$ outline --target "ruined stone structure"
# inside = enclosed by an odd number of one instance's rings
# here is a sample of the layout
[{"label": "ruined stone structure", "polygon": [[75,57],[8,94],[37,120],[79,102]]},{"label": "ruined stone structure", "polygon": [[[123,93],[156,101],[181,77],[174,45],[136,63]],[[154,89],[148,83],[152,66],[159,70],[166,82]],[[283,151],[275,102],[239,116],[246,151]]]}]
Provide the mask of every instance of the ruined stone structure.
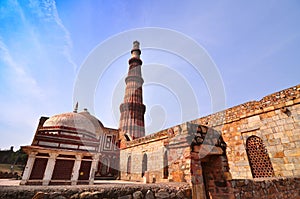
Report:
[{"label": "ruined stone structure", "polygon": [[[300,174],[300,95],[300,84],[288,89],[269,95],[258,101],[248,102],[211,115],[178,125],[154,134],[127,142],[126,147],[120,151],[120,161],[121,179],[143,181],[143,173],[145,169],[150,182],[161,182],[165,181],[186,182],[192,184],[193,196],[203,198],[233,198],[241,187],[237,187],[236,182],[246,181],[245,188],[251,179],[258,181],[267,180],[273,180],[285,178],[297,179],[297,181],[290,180],[298,185],[290,184],[296,188],[290,192],[297,196],[300,194],[299,178]],[[252,187],[251,192],[268,188],[262,183],[258,183],[257,190]],[[281,192],[273,188],[273,196]],[[267,195],[272,193],[268,190],[263,194]],[[144,162],[150,162],[146,167]]]},{"label": "ruined stone structure", "polygon": [[[193,120],[150,135],[145,136],[144,125],[145,106],[142,99],[142,91],[143,79],[141,73],[142,62],[140,58],[141,51],[138,42],[134,42],[129,65],[124,101],[120,107],[121,116],[119,130],[107,129],[94,117],[85,112],[64,114],[47,118],[42,117],[32,145],[23,148],[29,155],[22,182],[24,184],[40,183],[44,184],[69,183],[76,184],[85,182],[92,183],[95,171],[102,176],[101,171],[105,171],[115,177],[118,173],[119,179],[149,183],[162,182],[186,182],[191,185],[193,198],[232,198],[261,196],[271,193],[275,196],[281,192],[290,197],[298,196],[300,192],[300,85],[266,96],[259,101],[251,101],[208,116]],[[61,164],[67,165],[64,178],[60,180]],[[80,121],[79,125],[66,122],[60,122],[62,117],[64,121]],[[112,161],[119,165],[110,171]],[[105,169],[101,169],[98,165],[105,165]],[[80,177],[80,171],[87,173]],[[91,128],[95,123],[99,127]],[[280,186],[285,183],[289,187]],[[93,124],[89,126],[85,122]],[[107,160],[103,160],[106,156]]]}]

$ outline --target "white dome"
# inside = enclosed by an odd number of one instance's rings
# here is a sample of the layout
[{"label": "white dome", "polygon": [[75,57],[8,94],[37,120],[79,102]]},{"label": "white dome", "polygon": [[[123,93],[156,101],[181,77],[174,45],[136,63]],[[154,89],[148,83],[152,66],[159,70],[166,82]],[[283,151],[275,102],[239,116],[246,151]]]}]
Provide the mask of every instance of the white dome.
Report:
[{"label": "white dome", "polygon": [[102,132],[103,125],[102,124],[98,119],[91,115],[86,111],[79,113],[72,112],[55,115],[46,120],[44,124],[43,123],[43,127],[66,127],[73,128],[77,130],[80,130],[89,132],[98,135]]}]

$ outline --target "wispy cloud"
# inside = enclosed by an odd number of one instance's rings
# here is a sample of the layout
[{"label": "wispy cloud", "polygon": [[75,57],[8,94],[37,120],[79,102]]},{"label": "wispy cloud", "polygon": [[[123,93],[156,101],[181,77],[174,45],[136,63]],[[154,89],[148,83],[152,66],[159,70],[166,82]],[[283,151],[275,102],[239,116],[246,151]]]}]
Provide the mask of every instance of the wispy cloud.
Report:
[{"label": "wispy cloud", "polygon": [[73,44],[70,33],[66,27],[64,25],[60,17],[59,16],[55,1],[53,0],[43,0],[45,1],[30,0],[30,7],[32,7],[34,11],[39,15],[37,16],[44,19],[47,21],[54,21],[54,22],[62,31],[64,35],[64,39],[63,52],[62,52],[65,57],[72,66],[73,66],[74,70],[76,70],[77,66],[75,62],[72,57],[72,53],[71,53],[73,46]]},{"label": "wispy cloud", "polygon": [[42,89],[38,86],[37,82],[26,69],[25,65],[20,63],[14,59],[9,49],[6,45],[0,37],[0,61],[3,63],[5,71],[9,72],[8,77],[4,80],[8,85],[8,90],[1,90],[0,107],[2,113],[0,119],[0,124],[1,126],[0,131],[1,136],[5,137],[1,144],[1,147],[7,147],[13,144],[18,147],[21,143],[23,144],[30,143],[30,139],[32,133],[36,127],[36,120],[39,114],[37,110],[39,107],[35,105],[44,99],[44,93]]},{"label": "wispy cloud", "polygon": [[23,66],[15,61],[12,56],[8,48],[2,40],[0,37],[0,59],[4,61],[5,65],[10,68],[13,74],[13,78],[8,79],[11,80],[10,83],[17,91],[21,93],[24,92],[28,95],[28,94],[36,98],[41,99],[42,95],[42,91],[39,86],[38,86],[36,81],[30,74],[26,72]]}]

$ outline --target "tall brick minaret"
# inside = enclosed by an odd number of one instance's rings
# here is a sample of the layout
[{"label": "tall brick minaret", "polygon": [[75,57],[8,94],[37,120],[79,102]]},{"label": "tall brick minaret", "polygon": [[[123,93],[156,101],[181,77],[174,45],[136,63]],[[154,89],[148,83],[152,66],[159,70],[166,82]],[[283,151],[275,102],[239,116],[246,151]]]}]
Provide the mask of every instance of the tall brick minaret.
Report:
[{"label": "tall brick minaret", "polygon": [[145,108],[146,110],[144,103],[143,105],[142,86],[144,82],[141,72],[142,61],[140,58],[141,51],[139,48],[139,42],[134,40],[133,44],[133,48],[131,51],[131,57],[129,60],[129,69],[128,74],[125,80],[126,84],[126,88],[125,92],[124,101],[120,106],[120,111],[121,113],[119,127],[120,131],[121,145],[124,144],[124,140],[129,140],[145,136],[144,120]]}]

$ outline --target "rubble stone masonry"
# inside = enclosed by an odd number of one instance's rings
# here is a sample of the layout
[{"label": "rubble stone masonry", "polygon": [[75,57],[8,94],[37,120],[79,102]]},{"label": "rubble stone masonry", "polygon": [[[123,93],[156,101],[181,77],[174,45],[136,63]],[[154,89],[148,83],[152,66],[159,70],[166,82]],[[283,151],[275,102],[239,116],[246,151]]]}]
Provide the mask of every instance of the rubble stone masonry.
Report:
[{"label": "rubble stone masonry", "polygon": [[253,179],[246,149],[247,139],[251,136],[256,136],[261,138],[271,162],[274,170],[274,177],[293,177],[300,176],[300,85],[266,96],[259,101],[253,101],[242,104],[215,114],[192,121],[192,123],[206,125],[222,132],[222,136],[227,145],[226,153],[231,173],[233,179]]}]

